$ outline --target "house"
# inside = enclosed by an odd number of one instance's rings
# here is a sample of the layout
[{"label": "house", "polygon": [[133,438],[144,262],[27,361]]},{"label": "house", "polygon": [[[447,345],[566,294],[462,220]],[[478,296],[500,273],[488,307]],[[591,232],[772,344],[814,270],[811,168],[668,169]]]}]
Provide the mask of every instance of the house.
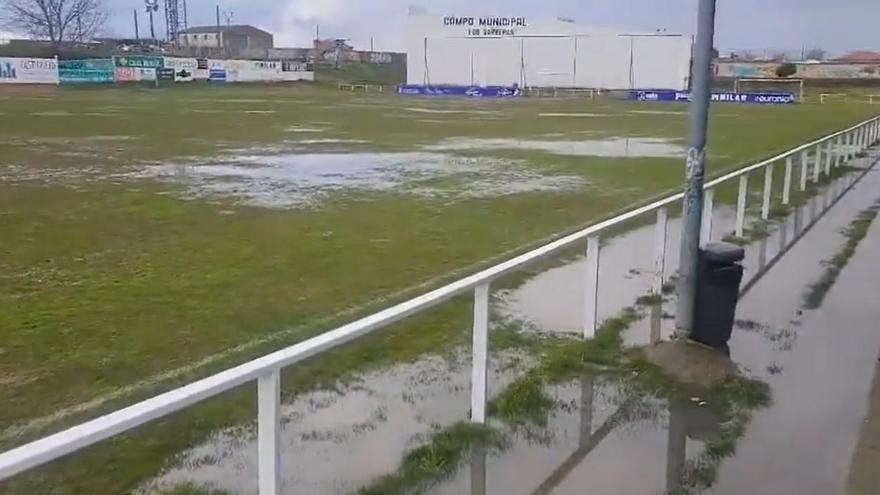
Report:
[{"label": "house", "polygon": [[193,27],[183,31],[180,38],[181,44],[185,46],[200,48],[222,48],[231,53],[235,53],[256,50],[266,50],[274,47],[274,39],[271,33],[249,25],[222,25],[220,26],[207,26]]}]

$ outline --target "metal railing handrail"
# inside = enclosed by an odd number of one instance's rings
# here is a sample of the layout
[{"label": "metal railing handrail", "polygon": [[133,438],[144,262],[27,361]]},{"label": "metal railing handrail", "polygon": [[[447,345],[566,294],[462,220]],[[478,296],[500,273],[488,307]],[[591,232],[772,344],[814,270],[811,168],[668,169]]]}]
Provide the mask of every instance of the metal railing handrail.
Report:
[{"label": "metal railing handrail", "polygon": [[795,156],[813,147],[828,141],[852,132],[873,121],[877,120],[877,116],[846,129],[821,137],[787,151],[781,153],[749,166],[744,167],[707,182],[703,188],[707,189],[715,187],[722,183],[759,169],[780,160]]},{"label": "metal railing handrail", "polygon": [[[258,443],[259,487],[261,495],[276,494],[280,489],[280,370],[472,290],[475,295],[474,305],[471,421],[484,423],[487,391],[488,324],[489,286],[496,279],[585,239],[587,243],[587,288],[585,300],[584,336],[592,337],[598,325],[597,316],[599,254],[599,234],[609,228],[648,213],[657,212],[657,246],[653,290],[659,294],[664,276],[664,260],[666,249],[667,206],[683,199],[683,193],[677,193],[564,236],[535,249],[388,308],[299,343],[75,426],[0,454],[0,481],[220,394],[243,384],[256,380],[258,387]],[[833,133],[754,164],[724,175],[706,184],[706,210],[703,240],[710,240],[714,187],[740,177],[740,193],[737,211],[737,235],[741,234],[748,174],[765,167],[763,216],[767,219],[772,189],[772,168],[775,161],[787,160],[785,189],[783,203],[787,204],[791,187],[792,157],[816,146],[817,156],[813,178],[817,182],[823,162],[821,146],[829,142],[825,173],[830,173],[831,161],[852,156],[880,140],[880,115],[841,131]],[[844,137],[851,142],[845,153],[832,151],[833,140],[842,146]],[[805,188],[808,161],[805,157],[802,161],[801,190]]]}]

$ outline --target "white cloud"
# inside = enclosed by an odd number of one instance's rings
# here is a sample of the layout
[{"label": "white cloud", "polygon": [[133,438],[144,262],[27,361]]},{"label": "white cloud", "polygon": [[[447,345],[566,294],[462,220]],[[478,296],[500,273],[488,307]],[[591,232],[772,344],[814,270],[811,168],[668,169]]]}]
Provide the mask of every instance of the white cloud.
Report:
[{"label": "white cloud", "polygon": [[360,0],[292,0],[285,4],[280,5],[277,20],[272,27],[276,35],[276,44],[291,46],[308,46],[315,37],[316,26],[320,26],[321,38],[348,38],[356,47],[367,48],[372,37],[377,50],[401,50],[404,46],[404,25],[407,13],[407,5],[412,0],[385,0],[381,2],[371,2]]}]

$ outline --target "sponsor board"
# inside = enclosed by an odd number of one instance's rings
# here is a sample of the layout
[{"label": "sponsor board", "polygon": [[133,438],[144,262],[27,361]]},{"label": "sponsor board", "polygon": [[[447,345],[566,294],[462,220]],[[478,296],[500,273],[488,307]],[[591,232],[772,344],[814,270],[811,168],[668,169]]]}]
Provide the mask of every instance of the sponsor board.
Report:
[{"label": "sponsor board", "polygon": [[227,82],[227,73],[226,69],[222,68],[210,68],[208,80],[214,82]]},{"label": "sponsor board", "polygon": [[163,68],[156,69],[156,79],[160,81],[175,81],[175,69],[163,67]]},{"label": "sponsor board", "polygon": [[493,98],[516,97],[521,96],[521,90],[517,87],[491,86],[436,86],[414,85],[399,85],[396,89],[397,93],[401,95],[434,96],[484,97],[485,98]]},{"label": "sponsor board", "polygon": [[120,57],[115,57],[115,63],[116,67],[125,67],[138,68],[155,69],[164,67],[164,57],[148,56],[122,56]]},{"label": "sponsor board", "polygon": [[163,68],[170,68],[178,71],[181,70],[186,70],[193,73],[199,66],[199,61],[194,58],[168,57],[164,57],[163,64]]},{"label": "sponsor board", "polygon": [[[797,103],[793,93],[745,93],[723,92],[714,92],[711,96],[711,101],[717,103],[763,104],[766,105],[785,105]],[[691,93],[671,90],[647,91],[630,91],[629,99],[635,101],[681,102],[690,102],[692,97]]]},{"label": "sponsor board", "polygon": [[0,84],[7,83],[58,84],[59,80],[58,63],[56,59],[36,58],[12,58],[0,57]]},{"label": "sponsor board", "polygon": [[65,60],[59,61],[59,79],[62,84],[95,83],[110,83],[114,82],[114,64],[113,59],[95,59]]},{"label": "sponsor board", "polygon": [[155,81],[157,77],[157,73],[156,69],[132,67],[116,67],[115,72],[115,77],[117,82],[128,82],[151,81]]}]

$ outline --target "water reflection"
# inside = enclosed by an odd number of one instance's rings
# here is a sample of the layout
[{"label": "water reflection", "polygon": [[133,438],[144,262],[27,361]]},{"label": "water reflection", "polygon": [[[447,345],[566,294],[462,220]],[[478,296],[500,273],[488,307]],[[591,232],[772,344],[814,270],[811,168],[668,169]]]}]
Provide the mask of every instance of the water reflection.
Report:
[{"label": "water reflection", "polygon": [[[776,223],[777,229],[766,237],[759,240],[756,247],[756,272],[742,285],[741,296],[745,294],[773,268],[786,253],[805,235],[809,232],[858,180],[860,176],[845,176],[830,183],[815,196],[809,199],[805,205],[794,207],[789,215]],[[768,252],[770,244],[777,241],[779,248],[771,258]]]},{"label": "water reflection", "polygon": [[[590,493],[621,493],[613,487],[620,487],[620,480],[614,480],[619,475],[609,470],[595,471],[587,481],[583,475],[592,461],[591,454],[603,457],[607,451],[615,451],[617,443],[630,440],[623,426],[655,419],[660,415],[668,418],[665,424],[653,425],[660,431],[665,430],[665,442],[648,442],[642,447],[655,448],[646,456],[640,456],[640,470],[666,473],[642,493],[680,493],[685,481],[688,462],[703,453],[706,442],[720,433],[720,424],[717,418],[705,404],[701,406],[686,397],[671,398],[661,411],[646,412],[635,396],[628,399],[613,412],[594,430],[592,426],[594,415],[599,413],[594,402],[596,391],[595,377],[588,376],[580,379],[578,384],[580,389],[578,437],[577,448],[568,454],[545,475],[540,478],[541,482],[533,490],[522,484],[510,486],[503,477],[504,469],[497,466],[505,464],[506,458],[517,457],[509,451],[502,454],[490,469],[486,449],[473,449],[470,461],[470,492],[455,491],[450,485],[438,493],[467,493],[471,495],[508,494],[539,495],[572,495],[584,493],[584,486],[590,486]],[[637,431],[644,432],[640,426]]]}]

